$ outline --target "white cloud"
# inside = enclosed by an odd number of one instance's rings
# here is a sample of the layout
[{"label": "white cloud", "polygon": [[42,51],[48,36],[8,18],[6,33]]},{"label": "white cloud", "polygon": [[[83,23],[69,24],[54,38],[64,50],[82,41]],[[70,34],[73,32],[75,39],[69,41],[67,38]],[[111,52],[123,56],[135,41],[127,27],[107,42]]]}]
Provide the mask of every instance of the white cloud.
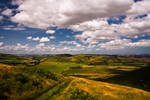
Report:
[{"label": "white cloud", "polygon": [[58,43],[61,45],[65,45],[63,44],[68,45],[79,47],[85,47],[79,43],[75,41],[62,41]]},{"label": "white cloud", "polygon": [[[87,0],[85,3],[85,0],[41,0],[36,0],[36,3],[35,0],[23,0],[20,4],[19,2],[19,7],[17,10],[21,12],[19,13],[18,13],[10,19],[12,20],[12,21],[23,24],[30,27],[39,28],[44,29],[53,26],[65,27],[86,21],[89,21],[95,19],[100,18],[117,15],[119,14],[123,14],[128,10],[129,10],[133,3],[134,3],[133,0],[125,0],[127,1],[117,0],[110,1],[104,0]],[[120,9],[115,9],[118,8]]]},{"label": "white cloud", "polygon": [[2,14],[3,15],[7,16],[11,16],[12,14],[12,10],[11,9],[7,9],[3,11]]},{"label": "white cloud", "polygon": [[0,21],[2,21],[3,17],[4,16],[0,16]]},{"label": "white cloud", "polygon": [[71,38],[71,36],[67,35],[66,38]]},{"label": "white cloud", "polygon": [[51,40],[47,38],[49,37],[42,37],[40,40],[40,42],[47,42]]},{"label": "white cloud", "polygon": [[41,43],[37,45],[36,44],[36,48],[39,48],[45,46],[45,44],[43,43]]},{"label": "white cloud", "polygon": [[137,42],[131,43],[130,42],[129,46],[134,47],[150,47],[150,40],[146,40],[144,39]]},{"label": "white cloud", "polygon": [[23,45],[19,43],[15,44],[17,45],[7,45],[0,47],[1,52],[8,53],[17,53],[15,52],[20,53],[24,53],[28,52],[29,48],[27,44]]},{"label": "white cloud", "polygon": [[7,53],[22,54],[28,54],[33,53],[37,54],[44,53],[49,53],[55,49],[55,48],[52,44],[52,46],[45,45],[44,43],[40,43],[34,46],[30,47],[29,45],[25,44],[25,45],[18,43],[15,45],[7,45],[0,47],[0,52],[3,53]]},{"label": "white cloud", "polygon": [[28,45],[27,44],[23,45],[19,43],[18,42],[14,49],[15,50],[19,50],[26,49],[27,50],[28,49]]},{"label": "white cloud", "polygon": [[79,44],[75,41],[62,41],[58,43],[63,44],[75,44],[73,45]]},{"label": "white cloud", "polygon": [[125,37],[129,37],[136,38],[140,36],[149,35],[150,35],[150,15],[147,16],[143,18],[140,18],[136,19],[135,16],[131,15],[133,16],[127,16],[126,20],[125,18],[123,22],[124,23],[119,24],[115,24],[109,25],[106,19],[100,19],[89,21],[75,25],[69,27],[75,31],[83,31],[83,33],[78,35],[75,35],[75,38],[79,39],[84,43],[95,44],[101,42],[99,41],[103,41],[117,39],[123,36]]},{"label": "white cloud", "polygon": [[47,30],[46,33],[49,34],[54,34],[55,32],[55,30]]},{"label": "white cloud", "polygon": [[75,38],[80,39],[83,43],[96,44],[100,41],[110,40],[119,38],[120,36],[121,35],[117,34],[114,32],[115,28],[116,27],[111,26],[108,24],[106,19],[98,19],[96,20],[88,21],[80,24],[71,26],[70,28],[71,28],[76,31],[83,31],[83,33],[78,35],[75,35]]},{"label": "white cloud", "polygon": [[123,40],[119,39],[115,39],[117,40],[114,40],[104,43],[99,44],[100,48],[109,50],[118,49],[123,49],[129,46],[127,45],[132,42],[130,41],[132,40],[126,39],[121,39]]},{"label": "white cloud", "polygon": [[[30,40],[42,42],[47,42],[51,40],[47,37],[43,37],[39,38],[40,37],[34,37],[30,36],[26,38],[29,40]],[[56,37],[52,36],[49,38],[53,39]],[[42,43],[41,42],[41,44],[42,44]]]},{"label": "white cloud", "polygon": [[[129,39],[114,39],[116,40],[112,40],[104,43],[100,43],[97,45],[87,45],[89,46],[82,45],[78,43],[75,41],[62,41],[61,40],[60,45],[55,45],[53,44],[47,45],[43,43],[40,43],[34,46],[30,47],[29,45],[25,44],[25,45],[18,43],[15,45],[5,45],[0,47],[0,51],[5,53],[9,52],[10,53],[37,53],[35,54],[44,53],[52,53],[50,54],[59,53],[80,53],[78,52],[84,53],[96,51],[114,50],[121,50],[129,48],[142,47],[150,47],[150,40],[145,40],[145,39],[137,41],[138,42],[133,42]],[[67,44],[71,46],[69,46],[65,45]],[[62,45],[65,44],[64,46]]]},{"label": "white cloud", "polygon": [[116,49],[120,50],[119,49],[131,48],[140,47],[150,47],[150,40],[145,40],[145,39],[137,41],[138,42],[133,42],[129,39],[118,39],[114,40],[107,42],[99,44],[98,46],[102,49],[112,50]]},{"label": "white cloud", "polygon": [[125,19],[124,23],[120,24],[122,25],[117,25],[115,26],[117,31],[119,31],[117,32],[123,36],[132,36],[130,37],[138,35],[142,36],[143,35],[150,34],[150,15],[147,15],[149,16],[139,19],[135,19],[135,15],[133,19],[131,15],[131,17],[129,16]]},{"label": "white cloud", "polygon": [[32,40],[37,41],[41,39],[38,37],[33,37]]},{"label": "white cloud", "polygon": [[97,19],[89,21],[86,21],[82,23],[74,25],[72,25],[68,28],[70,28],[75,31],[89,31],[96,30],[100,30],[104,27],[107,27],[108,25],[107,18],[100,18],[102,19]]},{"label": "white cloud", "polygon": [[[73,51],[86,50],[88,51],[93,50],[99,50],[106,49],[108,50],[121,49],[139,47],[149,47],[150,40],[141,40],[133,43],[130,39],[121,39],[121,37],[128,38],[136,38],[147,35],[150,35],[150,0],[143,0],[139,2],[134,3],[133,0],[85,0],[70,0],[35,0],[20,0],[14,0],[12,4],[19,5],[17,11],[20,11],[16,15],[11,17],[11,20],[29,27],[45,29],[47,34],[54,34],[56,30],[48,30],[49,27],[53,27],[64,28],[72,29],[74,31],[82,31],[82,33],[74,36],[75,38],[80,40],[84,44],[81,44],[76,41],[62,41],[56,46],[48,46],[43,43],[36,45],[35,49],[33,48],[30,50],[32,51],[36,50],[40,52],[43,51],[69,52]],[[107,21],[110,16],[118,16],[120,15],[124,15],[128,16],[119,24],[113,24],[109,25]],[[51,39],[55,39],[54,35],[49,37],[41,37],[43,38],[35,37],[26,38],[41,42],[47,42]],[[136,16],[142,14],[148,14],[148,16],[141,18],[135,18]],[[6,29],[12,29],[11,27],[5,28]],[[68,35],[67,38],[71,38]],[[113,18],[119,18],[115,17]]]},{"label": "white cloud", "polygon": [[22,4],[24,0],[12,0],[12,4],[14,5],[18,5]]},{"label": "white cloud", "polygon": [[57,37],[53,36],[48,37],[51,39],[55,39]]},{"label": "white cloud", "polygon": [[32,40],[32,36],[28,36],[27,39],[28,40]]},{"label": "white cloud", "polygon": [[150,8],[149,3],[150,5],[150,0],[142,0],[142,1],[134,3],[131,7],[132,8],[128,10],[127,13],[132,14],[141,14],[150,13]]},{"label": "white cloud", "polygon": [[26,29],[18,24],[17,26],[11,25],[5,26],[1,29],[6,30],[10,30],[17,31],[24,30]]},{"label": "white cloud", "polygon": [[0,42],[0,46],[1,46],[5,43],[2,42]]}]

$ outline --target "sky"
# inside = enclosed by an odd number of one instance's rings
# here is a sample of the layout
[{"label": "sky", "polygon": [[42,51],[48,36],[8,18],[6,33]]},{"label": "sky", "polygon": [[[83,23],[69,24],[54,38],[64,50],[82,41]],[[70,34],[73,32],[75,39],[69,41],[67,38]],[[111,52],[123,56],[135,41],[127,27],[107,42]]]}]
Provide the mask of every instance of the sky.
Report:
[{"label": "sky", "polygon": [[150,5],[150,0],[0,0],[0,53],[19,54],[62,54],[66,53],[75,54],[150,54]]}]

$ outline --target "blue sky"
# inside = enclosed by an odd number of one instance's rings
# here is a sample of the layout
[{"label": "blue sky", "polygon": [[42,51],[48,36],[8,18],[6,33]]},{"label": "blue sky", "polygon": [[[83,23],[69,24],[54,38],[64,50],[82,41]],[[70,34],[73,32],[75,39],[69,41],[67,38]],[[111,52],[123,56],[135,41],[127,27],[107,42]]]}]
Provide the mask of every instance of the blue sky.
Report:
[{"label": "blue sky", "polygon": [[[46,54],[67,53],[76,54],[80,53],[104,54],[150,54],[150,14],[149,0],[128,0],[124,1],[120,0],[114,0],[114,2],[103,0],[97,0],[89,1],[85,2],[84,0],[59,0],[61,1],[53,0],[1,0],[0,3],[0,53],[25,54]],[[104,5],[106,6],[99,6]]]}]

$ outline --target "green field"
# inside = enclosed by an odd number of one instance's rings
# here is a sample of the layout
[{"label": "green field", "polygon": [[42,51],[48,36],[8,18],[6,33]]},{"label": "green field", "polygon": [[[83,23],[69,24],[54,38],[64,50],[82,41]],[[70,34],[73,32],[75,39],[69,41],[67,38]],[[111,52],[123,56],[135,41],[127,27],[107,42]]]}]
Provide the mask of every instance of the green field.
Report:
[{"label": "green field", "polygon": [[150,100],[150,80],[149,76],[150,68],[150,57],[146,57],[128,56],[106,55],[90,55],[92,54],[83,55],[77,54],[79,55],[37,55],[19,56],[4,54],[0,54],[0,100]]}]

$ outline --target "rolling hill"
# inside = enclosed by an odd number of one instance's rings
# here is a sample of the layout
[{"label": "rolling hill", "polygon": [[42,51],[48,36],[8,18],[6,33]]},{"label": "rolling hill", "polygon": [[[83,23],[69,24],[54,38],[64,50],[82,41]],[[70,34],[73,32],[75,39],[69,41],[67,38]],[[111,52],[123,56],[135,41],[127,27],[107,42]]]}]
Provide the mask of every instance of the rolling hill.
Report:
[{"label": "rolling hill", "polygon": [[[68,54],[62,55],[35,55],[21,56],[9,55],[1,54],[0,57],[1,61],[0,62],[0,99],[5,100],[150,100],[150,88],[149,84],[150,84],[149,76],[150,68],[149,57],[122,56],[112,55],[111,56],[105,55],[66,55]],[[12,63],[16,61],[21,63]],[[39,62],[35,64],[31,62]]]}]

